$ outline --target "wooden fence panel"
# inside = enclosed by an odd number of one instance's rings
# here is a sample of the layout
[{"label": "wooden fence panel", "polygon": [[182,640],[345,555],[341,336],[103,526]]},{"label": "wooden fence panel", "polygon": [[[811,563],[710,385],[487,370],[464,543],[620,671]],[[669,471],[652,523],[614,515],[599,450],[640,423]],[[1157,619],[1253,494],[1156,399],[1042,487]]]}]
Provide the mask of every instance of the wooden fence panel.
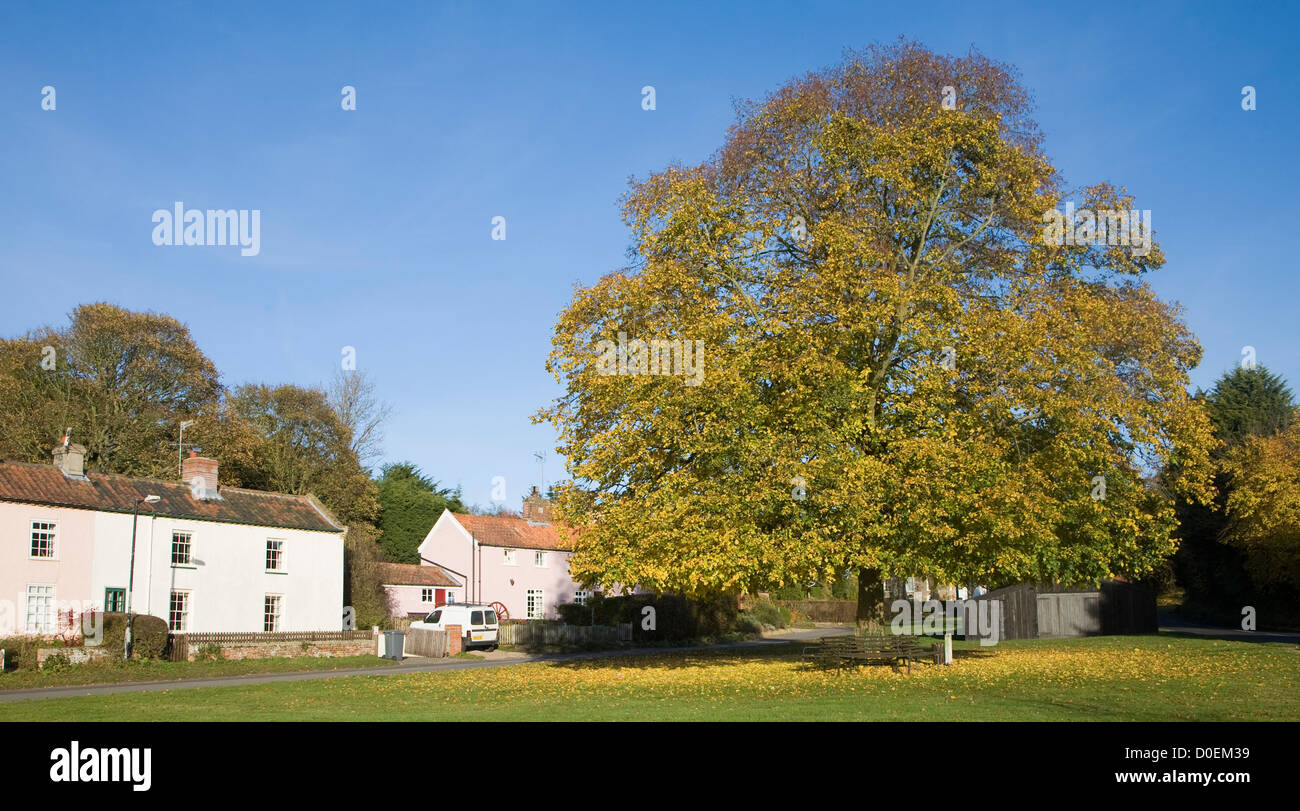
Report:
[{"label": "wooden fence panel", "polygon": [[580,626],[539,623],[500,624],[498,639],[500,645],[551,645],[601,643],[610,643],[618,641],[618,628],[614,626]]},{"label": "wooden fence panel", "polygon": [[445,630],[422,629],[414,629],[406,631],[404,652],[412,655],[437,658],[447,657],[447,634]]}]

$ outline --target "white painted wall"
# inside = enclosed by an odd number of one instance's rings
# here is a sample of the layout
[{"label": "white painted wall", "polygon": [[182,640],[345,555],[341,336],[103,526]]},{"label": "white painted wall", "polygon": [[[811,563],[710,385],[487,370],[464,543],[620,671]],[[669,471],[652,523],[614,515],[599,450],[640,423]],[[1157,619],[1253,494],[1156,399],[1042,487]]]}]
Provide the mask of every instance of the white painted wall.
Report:
[{"label": "white painted wall", "polygon": [[[172,588],[190,591],[189,632],[262,631],[265,594],[282,594],[280,631],[340,630],[342,626],[343,566],[342,534],[151,517],[143,509],[137,530],[135,578],[130,609],[167,619]],[[131,515],[95,513],[95,547],[90,590],[100,604],[106,587],[127,588],[131,540]],[[172,530],[191,531],[193,566],[171,566]],[[284,539],[284,573],[270,573],[264,568],[267,538]]]}]

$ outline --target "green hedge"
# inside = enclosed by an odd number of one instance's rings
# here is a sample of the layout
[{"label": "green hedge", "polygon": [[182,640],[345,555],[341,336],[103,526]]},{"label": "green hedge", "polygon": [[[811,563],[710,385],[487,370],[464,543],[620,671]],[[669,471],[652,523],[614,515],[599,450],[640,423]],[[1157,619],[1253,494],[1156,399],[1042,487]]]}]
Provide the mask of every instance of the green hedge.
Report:
[{"label": "green hedge", "polygon": [[[738,613],[735,595],[721,595],[700,599],[693,599],[671,594],[640,594],[612,597],[596,594],[591,597],[587,605],[569,604],[559,605],[557,610],[564,622],[575,625],[615,625],[622,623],[632,623],[634,641],[661,641],[691,639],[722,634],[733,630]],[[643,628],[643,609],[648,606],[655,608],[655,626],[653,630]]]},{"label": "green hedge", "polygon": [[[132,614],[132,648],[133,658],[148,659],[162,658],[167,649],[169,630],[167,622],[162,618],[150,615]],[[125,613],[114,612],[102,613],[103,631],[102,647],[115,652],[123,650],[127,617]]]}]

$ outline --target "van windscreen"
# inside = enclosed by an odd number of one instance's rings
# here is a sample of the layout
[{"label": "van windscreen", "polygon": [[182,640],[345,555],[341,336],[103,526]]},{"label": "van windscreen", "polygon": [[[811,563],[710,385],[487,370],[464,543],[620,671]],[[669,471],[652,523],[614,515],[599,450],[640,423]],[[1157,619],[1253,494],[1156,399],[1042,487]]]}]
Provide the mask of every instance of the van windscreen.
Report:
[{"label": "van windscreen", "polygon": [[437,624],[440,620],[442,612],[441,610],[437,610],[427,615],[424,621],[430,624]]}]

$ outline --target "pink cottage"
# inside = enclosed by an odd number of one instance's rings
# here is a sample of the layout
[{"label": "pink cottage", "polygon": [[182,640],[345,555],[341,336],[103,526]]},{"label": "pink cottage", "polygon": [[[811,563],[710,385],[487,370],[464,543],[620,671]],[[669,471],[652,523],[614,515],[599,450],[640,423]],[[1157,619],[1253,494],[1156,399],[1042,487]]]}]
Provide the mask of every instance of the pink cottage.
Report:
[{"label": "pink cottage", "polygon": [[558,619],[556,605],[572,602],[585,603],[591,593],[572,580],[568,564],[571,546],[560,538],[556,528],[551,522],[551,504],[534,490],[524,499],[522,518],[460,514],[444,511],[418,549],[422,564],[443,569],[463,585],[464,602],[502,603],[510,619]]}]

